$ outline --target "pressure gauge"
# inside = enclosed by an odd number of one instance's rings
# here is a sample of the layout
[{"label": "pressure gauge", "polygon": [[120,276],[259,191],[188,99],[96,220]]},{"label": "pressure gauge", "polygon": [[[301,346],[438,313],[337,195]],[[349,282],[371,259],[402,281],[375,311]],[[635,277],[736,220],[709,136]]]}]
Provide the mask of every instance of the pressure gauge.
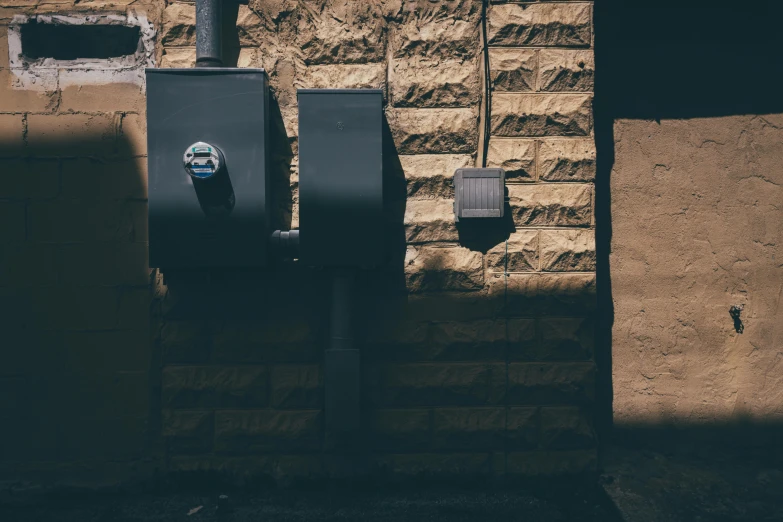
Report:
[{"label": "pressure gauge", "polygon": [[196,142],[188,147],[183,156],[183,165],[187,173],[195,180],[207,180],[215,177],[224,166],[225,162],[222,152],[216,146],[203,142]]}]

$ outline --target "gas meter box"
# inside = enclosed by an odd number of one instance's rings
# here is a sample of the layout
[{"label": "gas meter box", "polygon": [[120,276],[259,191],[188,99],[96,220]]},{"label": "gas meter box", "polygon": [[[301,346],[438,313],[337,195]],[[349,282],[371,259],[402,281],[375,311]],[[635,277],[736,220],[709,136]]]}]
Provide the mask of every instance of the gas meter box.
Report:
[{"label": "gas meter box", "polygon": [[146,69],[149,191],[149,267],[174,268],[244,267],[263,266],[266,262],[270,219],[268,158],[268,86],[266,74],[262,69],[214,68],[189,69]]},{"label": "gas meter box", "polygon": [[299,127],[300,260],[307,265],[339,267],[372,267],[383,263],[385,259],[385,227],[383,201],[382,147],[383,143],[383,97],[381,89],[299,89],[298,93]]}]

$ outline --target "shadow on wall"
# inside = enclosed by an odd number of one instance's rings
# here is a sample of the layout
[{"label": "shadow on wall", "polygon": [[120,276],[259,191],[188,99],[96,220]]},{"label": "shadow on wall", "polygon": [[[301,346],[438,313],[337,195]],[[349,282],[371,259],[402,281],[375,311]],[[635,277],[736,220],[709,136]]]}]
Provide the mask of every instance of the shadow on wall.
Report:
[{"label": "shadow on wall", "polygon": [[137,156],[145,148],[134,116],[65,114],[61,115],[27,115],[27,135],[21,133],[23,115],[19,115],[19,140],[0,142],[4,171],[0,188],[0,314],[4,339],[0,353],[0,447],[7,449],[0,454],[0,476],[6,479],[89,485],[148,476],[157,465],[154,432],[149,420],[156,407],[151,391],[154,386],[153,357],[150,349],[149,274],[147,263],[146,158]]},{"label": "shadow on wall", "polygon": [[[599,317],[596,341],[599,370],[598,406],[602,409],[598,426],[607,431],[612,425],[612,337],[614,310],[609,264],[612,239],[612,171],[615,160],[614,121],[620,119],[641,119],[646,120],[707,118],[733,115],[783,113],[783,99],[779,91],[783,72],[778,65],[780,48],[779,27],[783,6],[774,0],[747,3],[686,1],[663,3],[630,3],[623,0],[604,0],[595,4],[596,64],[595,128],[598,166],[596,189],[596,234]],[[725,447],[770,443],[783,434],[783,426],[775,422],[768,423],[739,419],[675,427],[651,419],[647,425],[624,426],[615,430],[616,439],[629,443],[645,441],[668,444],[690,439],[721,444]]]}]

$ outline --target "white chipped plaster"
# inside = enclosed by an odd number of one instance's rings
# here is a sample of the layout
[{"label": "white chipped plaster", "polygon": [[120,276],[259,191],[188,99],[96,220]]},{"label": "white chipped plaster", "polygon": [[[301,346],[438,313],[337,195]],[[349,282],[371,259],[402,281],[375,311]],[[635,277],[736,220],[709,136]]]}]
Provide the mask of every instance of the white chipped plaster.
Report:
[{"label": "white chipped plaster", "polygon": [[[10,69],[13,75],[11,88],[20,89],[51,91],[73,85],[120,83],[131,83],[145,87],[145,67],[154,67],[154,47],[155,29],[144,15],[137,14],[132,10],[124,14],[82,15],[42,15],[32,16],[18,15],[14,17],[8,28],[8,42]],[[85,24],[106,25],[121,25],[139,27],[141,36],[139,47],[134,54],[115,58],[97,59],[57,60],[51,58],[42,58],[31,61],[23,56],[21,36],[21,25],[33,20],[39,23],[81,25]]]}]

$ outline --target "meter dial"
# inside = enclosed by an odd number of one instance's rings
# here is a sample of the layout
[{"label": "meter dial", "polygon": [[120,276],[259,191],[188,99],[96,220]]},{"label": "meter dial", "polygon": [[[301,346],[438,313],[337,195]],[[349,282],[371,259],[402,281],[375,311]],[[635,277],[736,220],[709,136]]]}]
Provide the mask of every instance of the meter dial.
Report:
[{"label": "meter dial", "polygon": [[225,161],[222,152],[216,147],[210,144],[202,142],[196,142],[188,147],[183,156],[183,165],[187,173],[195,180],[206,180],[215,176],[224,165]]}]

